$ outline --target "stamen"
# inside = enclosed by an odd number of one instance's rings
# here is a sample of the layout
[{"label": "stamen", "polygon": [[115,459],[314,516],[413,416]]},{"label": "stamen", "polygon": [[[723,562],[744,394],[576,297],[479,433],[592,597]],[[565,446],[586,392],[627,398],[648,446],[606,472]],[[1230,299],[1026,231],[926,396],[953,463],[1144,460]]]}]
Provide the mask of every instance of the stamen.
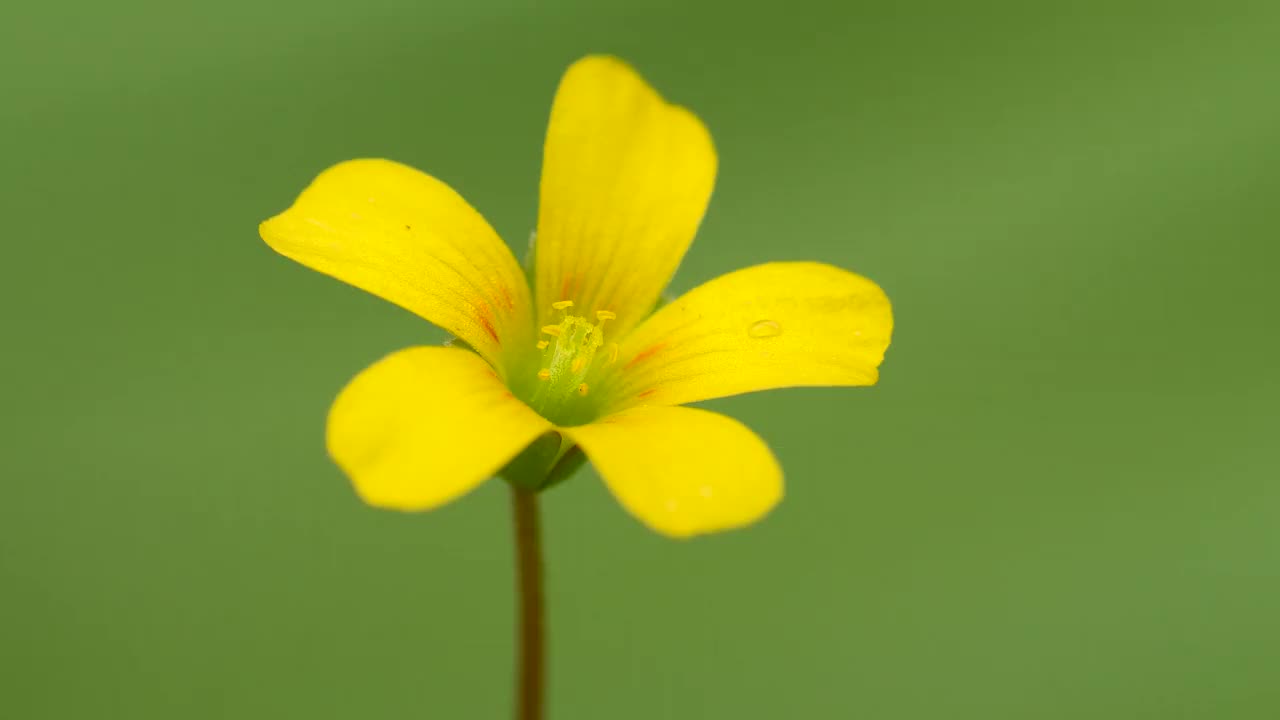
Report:
[{"label": "stamen", "polygon": [[562,300],[550,305],[565,316],[558,323],[540,327],[540,334],[533,340],[538,348],[540,360],[530,368],[536,373],[537,380],[526,380],[527,397],[522,398],[540,413],[556,422],[563,420],[576,420],[593,411],[588,398],[591,383],[595,384],[598,371],[605,360],[616,361],[619,354],[618,343],[610,343],[606,349],[602,326],[606,321],[616,319],[617,315],[611,311],[601,311],[594,314],[598,321],[594,324],[584,317],[573,314],[574,301]]}]

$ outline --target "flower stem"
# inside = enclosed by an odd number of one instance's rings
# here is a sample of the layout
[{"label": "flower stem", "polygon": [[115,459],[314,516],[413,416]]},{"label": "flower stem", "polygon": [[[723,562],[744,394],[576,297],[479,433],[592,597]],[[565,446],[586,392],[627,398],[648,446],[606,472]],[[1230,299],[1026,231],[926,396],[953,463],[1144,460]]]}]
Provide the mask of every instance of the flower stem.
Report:
[{"label": "flower stem", "polygon": [[543,568],[537,491],[524,489],[512,484],[511,491],[516,554],[518,603],[518,638],[516,720],[544,720],[545,653],[545,612],[543,588]]}]

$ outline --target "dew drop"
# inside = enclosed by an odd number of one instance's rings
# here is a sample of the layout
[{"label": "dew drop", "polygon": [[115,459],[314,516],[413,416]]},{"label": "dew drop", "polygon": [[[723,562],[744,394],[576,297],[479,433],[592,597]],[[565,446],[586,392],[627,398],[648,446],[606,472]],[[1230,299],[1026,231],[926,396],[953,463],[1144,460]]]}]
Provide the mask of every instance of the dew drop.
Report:
[{"label": "dew drop", "polygon": [[753,323],[747,331],[748,336],[754,338],[767,338],[779,336],[782,332],[781,326],[777,322],[770,320],[763,320]]}]

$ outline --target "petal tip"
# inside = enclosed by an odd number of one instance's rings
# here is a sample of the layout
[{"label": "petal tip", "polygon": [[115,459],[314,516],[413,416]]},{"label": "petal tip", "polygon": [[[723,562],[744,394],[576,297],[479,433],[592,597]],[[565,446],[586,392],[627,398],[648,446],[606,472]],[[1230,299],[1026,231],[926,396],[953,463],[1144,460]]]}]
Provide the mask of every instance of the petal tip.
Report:
[{"label": "petal tip", "polygon": [[624,74],[639,77],[638,73],[632,65],[620,57],[609,53],[593,53],[583,56],[571,63],[565,73],[566,78],[572,74],[580,73],[595,72],[610,74]]}]

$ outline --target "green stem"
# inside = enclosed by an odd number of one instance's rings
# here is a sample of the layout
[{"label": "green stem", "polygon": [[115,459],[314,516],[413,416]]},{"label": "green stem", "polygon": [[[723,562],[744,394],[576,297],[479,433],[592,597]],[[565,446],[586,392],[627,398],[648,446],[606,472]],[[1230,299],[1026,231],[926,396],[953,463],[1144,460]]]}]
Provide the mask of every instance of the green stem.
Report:
[{"label": "green stem", "polygon": [[543,720],[545,687],[545,612],[543,588],[543,571],[537,490],[524,489],[512,484],[511,489],[516,554],[518,603],[518,644],[516,714],[516,720]]}]

